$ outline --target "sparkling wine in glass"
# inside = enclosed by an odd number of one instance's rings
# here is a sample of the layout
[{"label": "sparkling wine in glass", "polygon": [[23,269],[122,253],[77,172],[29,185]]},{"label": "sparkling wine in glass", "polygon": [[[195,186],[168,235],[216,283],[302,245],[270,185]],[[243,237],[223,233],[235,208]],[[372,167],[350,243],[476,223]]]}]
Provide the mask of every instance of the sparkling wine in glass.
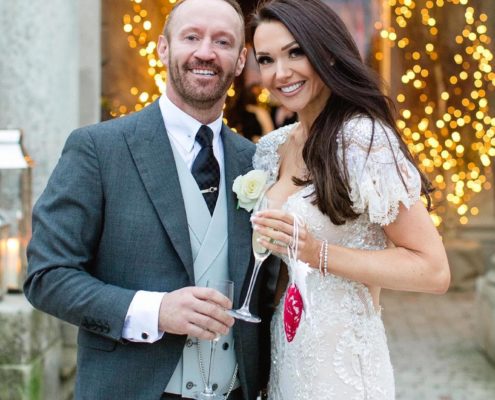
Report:
[{"label": "sparkling wine in glass", "polygon": [[[270,255],[271,251],[261,245],[257,240],[264,237],[254,230],[253,229],[252,244],[253,253],[255,258],[255,263],[252,276],[249,285],[247,294],[244,302],[241,308],[237,310],[233,310],[229,311],[229,314],[236,318],[249,322],[258,323],[262,321],[259,317],[252,314],[249,309],[249,305],[251,300],[252,294],[259,271],[262,264],[269,255]],[[264,193],[252,211],[255,212],[271,208],[278,208],[274,202],[267,198]]]},{"label": "sparkling wine in glass", "polygon": [[[205,380],[205,389],[198,395],[197,399],[202,400],[223,400],[225,396],[215,393],[212,387],[211,380],[211,373],[213,369],[215,353],[217,344],[221,336],[219,333],[214,340],[210,340],[210,355],[207,373]],[[207,280],[207,287],[215,289],[226,297],[232,302],[233,301],[234,287],[234,283],[229,280]],[[200,366],[201,372],[205,376],[205,372],[203,366]]]}]

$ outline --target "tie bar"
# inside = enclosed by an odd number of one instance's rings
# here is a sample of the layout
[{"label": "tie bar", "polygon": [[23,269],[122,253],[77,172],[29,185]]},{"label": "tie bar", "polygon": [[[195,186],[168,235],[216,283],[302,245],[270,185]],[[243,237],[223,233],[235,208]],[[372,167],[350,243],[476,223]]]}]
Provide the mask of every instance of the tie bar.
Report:
[{"label": "tie bar", "polygon": [[202,190],[201,191],[202,194],[208,193],[212,193],[218,191],[218,187],[210,187],[210,188]]}]

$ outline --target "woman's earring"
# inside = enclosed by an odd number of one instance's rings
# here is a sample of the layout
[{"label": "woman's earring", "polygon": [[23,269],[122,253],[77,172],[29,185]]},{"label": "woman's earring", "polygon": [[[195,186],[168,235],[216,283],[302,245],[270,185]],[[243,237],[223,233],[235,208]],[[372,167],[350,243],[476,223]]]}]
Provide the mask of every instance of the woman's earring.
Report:
[{"label": "woman's earring", "polygon": [[332,68],[335,64],[335,60],[333,57],[330,61],[330,66],[332,66]]}]

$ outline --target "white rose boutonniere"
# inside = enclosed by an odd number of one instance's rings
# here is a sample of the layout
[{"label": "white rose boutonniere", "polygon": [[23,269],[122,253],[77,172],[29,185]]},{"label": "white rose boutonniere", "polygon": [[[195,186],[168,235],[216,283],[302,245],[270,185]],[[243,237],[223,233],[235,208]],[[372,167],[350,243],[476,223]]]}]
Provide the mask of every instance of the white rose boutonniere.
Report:
[{"label": "white rose boutonniere", "polygon": [[233,191],[237,194],[238,202],[237,208],[243,208],[250,212],[253,208],[264,189],[268,176],[267,172],[260,170],[252,170],[244,175],[239,176],[234,180],[233,187]]}]

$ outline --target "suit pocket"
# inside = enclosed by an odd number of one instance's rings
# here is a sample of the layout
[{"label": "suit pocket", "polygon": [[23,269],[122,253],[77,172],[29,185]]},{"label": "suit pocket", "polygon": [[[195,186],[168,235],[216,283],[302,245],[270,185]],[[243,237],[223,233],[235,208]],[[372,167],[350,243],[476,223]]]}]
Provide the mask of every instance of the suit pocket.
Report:
[{"label": "suit pocket", "polygon": [[105,351],[109,352],[114,350],[117,344],[117,342],[111,339],[80,329],[78,334],[78,338],[77,342],[79,346]]}]

